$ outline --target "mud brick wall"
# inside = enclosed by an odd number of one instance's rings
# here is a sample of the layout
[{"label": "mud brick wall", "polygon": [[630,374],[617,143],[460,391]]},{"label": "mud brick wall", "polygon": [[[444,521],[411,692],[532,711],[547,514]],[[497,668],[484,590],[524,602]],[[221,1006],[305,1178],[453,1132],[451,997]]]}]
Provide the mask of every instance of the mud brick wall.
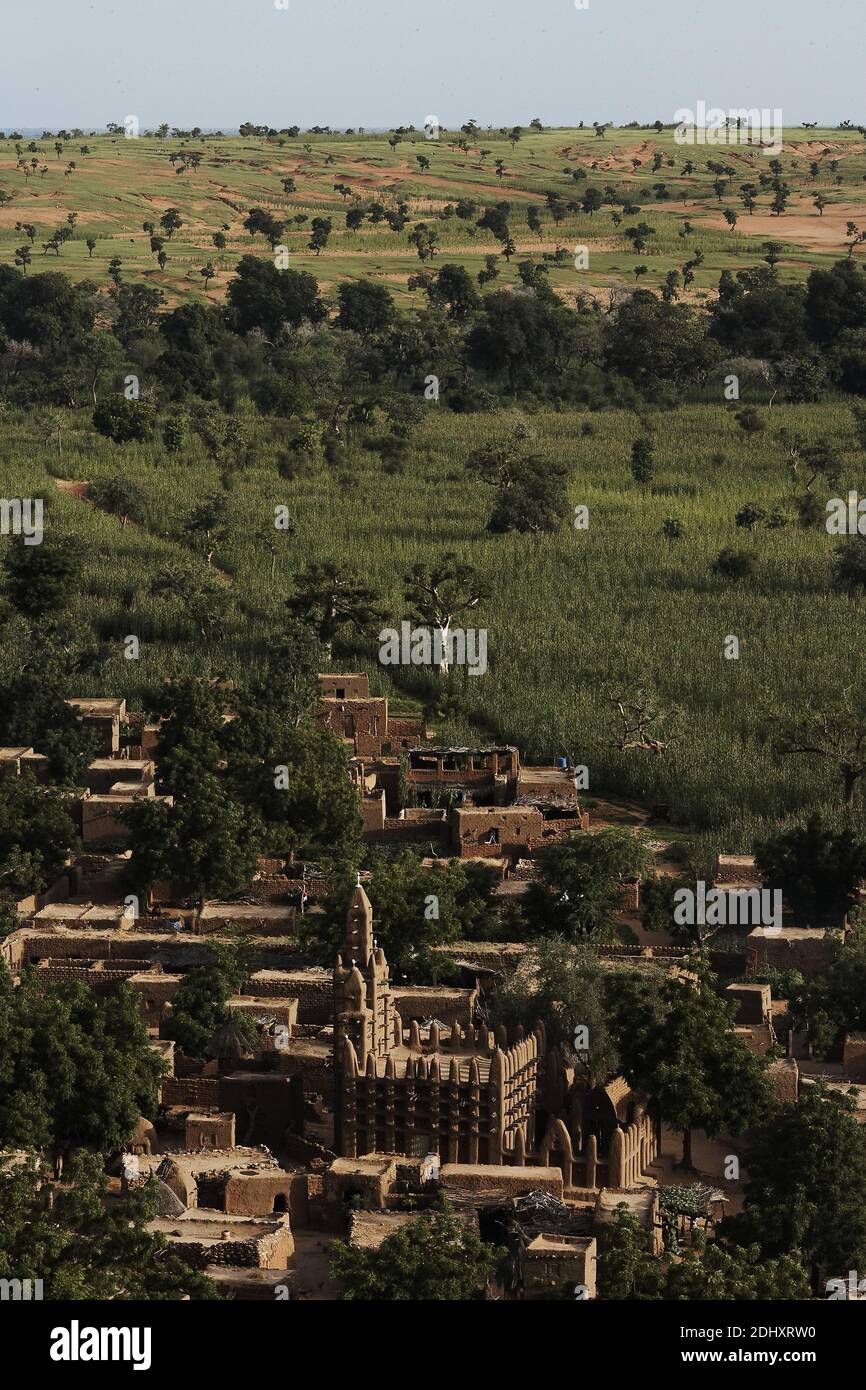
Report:
[{"label": "mud brick wall", "polygon": [[750,973],[759,973],[768,968],[783,970],[798,970],[810,975],[824,969],[829,963],[833,948],[833,937],[817,931],[805,937],[790,937],[783,934],[758,936],[752,933],[745,939]]},{"label": "mud brick wall", "polygon": [[[256,879],[244,888],[244,899],[263,904],[292,907],[293,881],[278,873],[273,873]],[[231,918],[228,909],[225,916]],[[209,921],[217,921],[215,917]],[[246,921],[242,918],[242,925]]]},{"label": "mud brick wall", "polygon": [[394,987],[392,991],[396,1010],[406,1025],[414,1019],[421,1021],[431,1017],[448,1024],[458,1023],[464,1028],[473,1022],[475,1005],[478,995],[478,991],[468,990],[462,991],[448,990],[438,991],[434,988],[413,990],[409,987]]},{"label": "mud brick wall", "polygon": [[131,987],[141,996],[143,1004],[154,1007],[158,1010],[162,1006],[172,1001],[179,990],[181,981],[179,976],[152,974],[145,972],[138,974],[137,970],[130,977]]},{"label": "mud brick wall", "polygon": [[[285,1053],[286,1064],[289,1069],[288,1075],[299,1079],[303,1093],[320,1095],[328,1104],[333,1103],[335,1092],[335,1078],[332,1054],[328,1051],[327,1055],[321,1057],[302,1053]],[[300,1127],[293,1123],[292,1128]]]},{"label": "mud brick wall", "polygon": [[302,888],[306,890],[307,896],[310,901],[317,901],[327,896],[329,890],[327,881],[320,878],[311,878],[306,880],[300,879],[283,879],[287,896],[292,897],[301,894]]},{"label": "mud brick wall", "polygon": [[529,843],[531,851],[551,841],[579,831],[588,831],[590,822],[589,812],[554,820],[545,820],[540,834],[532,837]]},{"label": "mud brick wall", "polygon": [[293,1031],[297,1014],[297,1001],[285,998],[266,1001],[256,998],[235,997],[228,1001],[228,1008],[233,1012],[245,1013],[254,1017],[265,1016]]},{"label": "mud brick wall", "polygon": [[124,888],[128,865],[125,861],[118,862],[104,856],[83,856],[78,858],[70,870],[70,885],[73,896],[87,899],[96,903],[104,903],[122,901],[125,895]]},{"label": "mud brick wall", "polygon": [[25,965],[44,958],[56,959],[67,958],[73,961],[77,958],[94,959],[108,959],[112,953],[108,938],[96,936],[91,937],[86,933],[70,935],[55,934],[47,932],[43,935],[28,934],[24,946],[23,960]]},{"label": "mud brick wall", "polygon": [[369,678],[367,673],[335,674],[328,674],[318,676],[319,682],[320,694],[322,698],[330,697],[336,700],[338,691],[343,692],[340,698],[353,699],[369,699]]},{"label": "mud brick wall", "polygon": [[0,955],[11,972],[16,974],[24,963],[26,955],[26,940],[22,932],[14,932],[0,942]]},{"label": "mud brick wall", "polygon": [[[512,853],[526,853],[531,842],[541,839],[545,825],[541,814],[536,808],[528,807],[518,811],[508,808],[483,814],[457,810],[452,813],[450,829],[452,846],[459,849],[461,857],[469,855],[497,857],[504,851]],[[491,832],[496,832],[496,843],[491,845],[486,842]]]},{"label": "mud brick wall", "polygon": [[171,1106],[196,1108],[207,1107],[219,1107],[220,1083],[216,1078],[191,1077],[184,1079],[177,1077],[167,1077],[162,1080],[161,1093],[161,1100],[164,1105]]},{"label": "mud brick wall", "polygon": [[230,1174],[226,1182],[224,1196],[226,1213],[237,1216],[254,1216],[271,1214],[276,1208],[275,1204],[281,1199],[281,1210],[288,1212],[291,1198],[291,1176],[283,1170],[260,1172],[254,1175]]},{"label": "mud brick wall", "polygon": [[315,725],[318,730],[329,730],[342,739],[354,740],[357,754],[374,754],[378,752],[382,741],[388,734],[388,701],[383,698],[365,698],[367,699],[326,700],[319,703],[315,713]]},{"label": "mud brick wall", "polygon": [[364,833],[369,834],[383,831],[385,826],[385,800],[384,791],[362,796],[361,805]]},{"label": "mud brick wall", "polygon": [[39,967],[36,982],[44,988],[71,983],[79,983],[85,985],[98,995],[105,995],[127,980],[134,970],[96,970],[71,965],[61,966]]},{"label": "mud brick wall", "polygon": [[528,946],[523,943],[471,943],[463,942],[433,948],[436,952],[453,961],[468,961],[476,965],[481,972],[495,971],[506,972],[518,964],[528,950]]},{"label": "mud brick wall", "polygon": [[435,842],[444,845],[448,843],[448,824],[440,820],[430,821],[419,821],[405,820],[398,817],[385,817],[384,829],[377,831],[365,831],[365,840],[374,843],[391,843],[410,842],[422,840]]},{"label": "mud brick wall", "polygon": [[259,978],[247,980],[244,986],[244,993],[256,998],[297,999],[298,1003],[297,1019],[299,1023],[323,1025],[332,1022],[333,1004],[333,986],[331,973],[323,971],[320,975],[297,972],[270,982]]},{"label": "mud brick wall", "polygon": [[505,854],[516,852],[521,853],[525,852],[527,846],[520,846],[509,843],[503,844],[489,844],[465,842],[459,846],[459,853],[461,858],[480,858],[499,859]]},{"label": "mud brick wall", "polygon": [[737,1024],[761,1026],[771,1014],[771,989],[769,985],[753,985],[733,984],[728,986],[725,992],[727,1000],[737,1005],[736,1020]]},{"label": "mud brick wall", "polygon": [[389,716],[387,732],[389,741],[394,745],[399,745],[403,747],[417,747],[425,737],[426,731],[423,720],[417,719],[405,719],[393,718]]},{"label": "mud brick wall", "polygon": [[769,1074],[776,1100],[780,1103],[794,1102],[798,1099],[799,1081],[799,1071],[796,1061],[792,1058],[783,1058],[771,1063],[769,1067]]},{"label": "mud brick wall", "polygon": [[640,881],[637,880],[632,883],[624,884],[622,888],[621,903],[622,909],[627,912],[636,912],[640,910]]},{"label": "mud brick wall", "polygon": [[861,1033],[846,1035],[843,1046],[843,1065],[846,1077],[861,1083],[866,1081],[866,1037]]},{"label": "mud brick wall", "polygon": [[629,944],[613,944],[598,946],[598,955],[603,958],[634,958],[645,957],[663,960],[670,959],[674,960],[681,959],[692,953],[692,947],[679,947],[666,945],[654,947],[647,947]]},{"label": "mud brick wall", "polygon": [[505,1197],[537,1190],[549,1193],[561,1199],[563,1188],[562,1175],[558,1168],[548,1167],[505,1168],[497,1166],[485,1172],[485,1165],[445,1164],[441,1169],[440,1180],[446,1193],[459,1190],[465,1192],[482,1191],[494,1187]]},{"label": "mud brick wall", "polygon": [[[253,936],[275,936],[287,939],[295,934],[295,908],[285,904],[285,889],[284,884],[270,895],[265,891],[255,894],[262,906],[277,906],[281,909],[280,916],[276,919],[264,913],[260,916],[245,914],[232,914],[230,907],[216,916],[212,915],[197,920],[193,929],[196,935],[207,935],[233,929],[238,929]],[[259,889],[263,885],[252,885]]]}]

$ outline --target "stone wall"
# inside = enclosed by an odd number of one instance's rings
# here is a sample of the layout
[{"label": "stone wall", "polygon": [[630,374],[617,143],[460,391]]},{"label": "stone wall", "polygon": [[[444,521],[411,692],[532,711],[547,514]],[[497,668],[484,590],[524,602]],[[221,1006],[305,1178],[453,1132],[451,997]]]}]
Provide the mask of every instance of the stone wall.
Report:
[{"label": "stone wall", "polygon": [[[294,1244],[288,1217],[277,1228],[264,1234],[251,1235],[247,1240],[242,1237],[243,1226],[240,1222],[230,1224],[225,1228],[230,1234],[224,1239],[219,1238],[219,1225],[214,1221],[214,1237],[202,1236],[201,1240],[191,1240],[170,1242],[172,1251],[195,1268],[204,1269],[209,1265],[267,1269],[286,1269],[294,1251]],[[176,1228],[182,1231],[184,1224],[181,1220]]]}]

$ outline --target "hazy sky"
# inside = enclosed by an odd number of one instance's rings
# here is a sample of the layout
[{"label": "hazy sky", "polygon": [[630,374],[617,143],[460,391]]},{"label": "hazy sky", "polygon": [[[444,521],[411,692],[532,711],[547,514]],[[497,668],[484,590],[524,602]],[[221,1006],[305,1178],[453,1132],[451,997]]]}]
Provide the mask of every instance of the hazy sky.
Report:
[{"label": "hazy sky", "polygon": [[580,120],[672,120],[675,109],[705,101],[709,106],[781,108],[786,123],[866,121],[864,86],[866,31],[863,0],[720,0],[715,4],[683,0],[588,0],[588,9],[577,10],[575,0],[336,0],[286,0],[287,9],[277,9],[275,0],[0,0],[0,127],[100,127],[136,114],[143,128],[162,122],[230,128],[247,119],[257,123],[381,127],[422,123],[430,113],[453,127],[474,116],[481,124],[526,123],[536,115],[546,124],[575,124]]}]

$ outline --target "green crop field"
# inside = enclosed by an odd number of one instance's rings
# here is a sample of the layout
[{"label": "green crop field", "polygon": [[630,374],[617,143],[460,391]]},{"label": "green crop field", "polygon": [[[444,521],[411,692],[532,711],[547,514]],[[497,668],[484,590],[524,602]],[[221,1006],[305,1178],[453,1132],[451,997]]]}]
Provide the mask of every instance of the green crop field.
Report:
[{"label": "green crop field", "polygon": [[[589,508],[589,526],[548,537],[490,535],[483,530],[491,502],[486,485],[463,473],[463,460],[502,423],[493,416],[457,418],[430,406],[431,418],[416,433],[410,465],[400,475],[386,474],[373,458],[348,487],[322,464],[287,483],[268,465],[269,427],[262,423],[263,462],[241,474],[230,493],[230,533],[213,562],[228,578],[231,605],[225,631],[204,645],[176,602],[150,597],[149,584],[162,567],[186,553],[180,535],[182,519],[196,498],[219,490],[219,474],[196,441],[180,466],[171,466],[156,445],[113,446],[95,436],[82,415],[64,437],[62,459],[53,445],[38,444],[28,418],[6,420],[2,489],[27,487],[50,503],[48,525],[76,532],[88,543],[88,563],[72,614],[92,624],[116,653],[105,669],[102,691],[129,694],[180,671],[238,674],[278,637],[294,574],[312,559],[339,559],[382,590],[395,623],[404,617],[401,580],[413,563],[451,549],[483,570],[493,591],[476,621],[488,630],[489,673],[459,683],[460,715],[442,722],[442,736],[468,740],[482,732],[513,741],[539,760],[568,752],[589,768],[591,791],[613,788],[668,805],[677,820],[716,832],[719,843],[741,849],[761,822],[839,799],[831,771],[809,760],[778,760],[760,740],[761,715],[774,704],[805,713],[815,693],[856,679],[861,663],[862,605],[828,588],[833,540],[822,530],[761,530],[748,540],[759,562],[753,577],[734,583],[714,576],[710,566],[721,548],[739,541],[734,515],[747,499],[772,509],[791,495],[783,449],[765,436],[747,437],[723,408],[698,404],[656,417],[658,476],[651,489],[635,487],[628,466],[630,442],[639,433],[633,416],[623,412],[595,413],[593,436],[582,435],[579,415],[540,413],[530,418],[535,447],[570,466],[572,502]],[[654,680],[661,696],[682,708],[675,741],[665,757],[617,751],[605,685],[629,672]],[[119,466],[146,486],[152,508],[147,527],[122,524],[56,484],[56,475],[78,481],[116,473]],[[856,448],[845,406],[812,407],[812,427],[848,442],[846,485],[866,491],[866,466]],[[297,532],[281,537],[275,557],[267,545],[277,505],[287,505]],[[381,692],[394,694],[372,648],[356,654]],[[121,639],[131,633],[141,638],[141,660],[125,661]],[[660,530],[669,515],[681,519],[686,534],[670,542]],[[800,407],[773,408],[779,425],[796,423]],[[740,639],[740,660],[724,658],[729,636]]]}]

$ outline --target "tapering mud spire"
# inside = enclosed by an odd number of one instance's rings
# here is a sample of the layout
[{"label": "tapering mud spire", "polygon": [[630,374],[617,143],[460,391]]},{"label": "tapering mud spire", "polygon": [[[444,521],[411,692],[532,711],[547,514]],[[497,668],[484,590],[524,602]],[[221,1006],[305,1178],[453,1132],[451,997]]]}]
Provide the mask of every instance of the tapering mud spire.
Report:
[{"label": "tapering mud spire", "polygon": [[347,915],[346,928],[346,951],[350,959],[354,959],[362,968],[366,966],[373,949],[373,915],[372,906],[365,891],[359,882],[353,892]]}]

